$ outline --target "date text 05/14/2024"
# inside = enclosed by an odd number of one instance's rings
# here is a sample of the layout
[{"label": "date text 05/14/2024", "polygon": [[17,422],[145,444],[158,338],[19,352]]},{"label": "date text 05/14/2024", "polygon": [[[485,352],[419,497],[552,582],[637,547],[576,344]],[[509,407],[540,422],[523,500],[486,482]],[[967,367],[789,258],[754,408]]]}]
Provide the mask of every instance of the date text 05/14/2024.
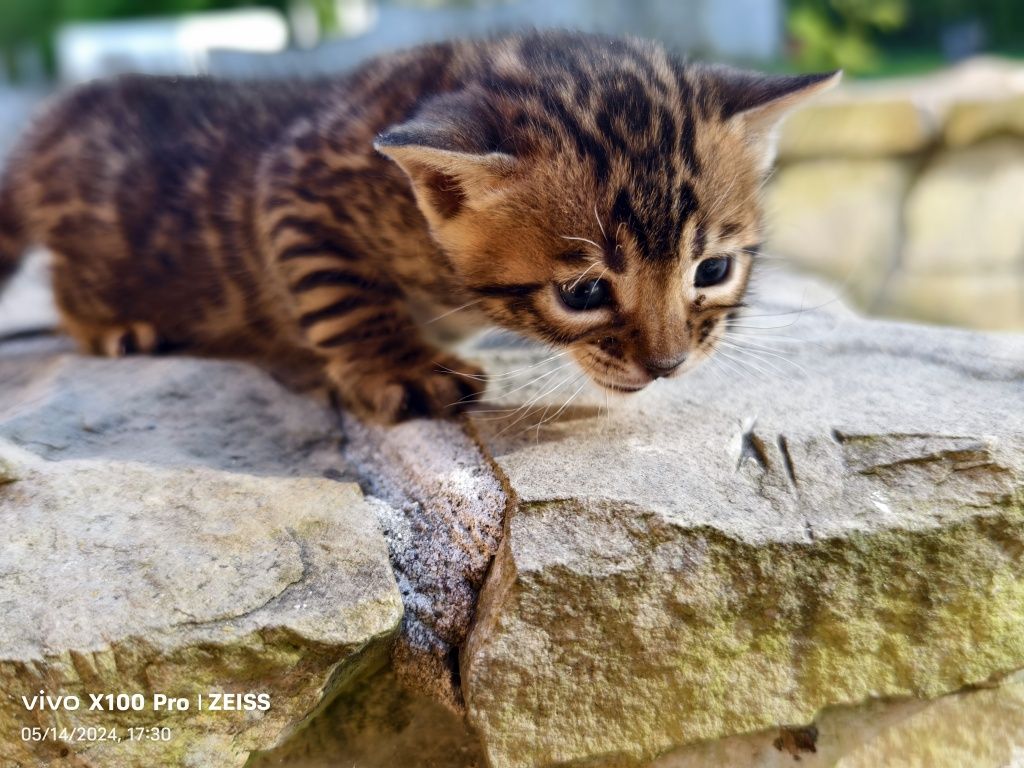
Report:
[{"label": "date text 05/14/2024", "polygon": [[130,741],[170,741],[172,737],[172,729],[167,726],[131,726],[120,728],[116,727],[88,726],[60,727],[54,726],[45,728],[25,726],[21,728],[21,741],[97,742],[106,741],[121,742]]}]

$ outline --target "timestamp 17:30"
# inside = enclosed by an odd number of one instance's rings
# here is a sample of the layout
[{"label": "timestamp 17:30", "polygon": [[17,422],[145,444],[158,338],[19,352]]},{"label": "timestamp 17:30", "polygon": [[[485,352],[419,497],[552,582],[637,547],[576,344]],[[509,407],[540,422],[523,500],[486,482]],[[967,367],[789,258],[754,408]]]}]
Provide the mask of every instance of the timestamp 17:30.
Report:
[{"label": "timestamp 17:30", "polygon": [[45,741],[82,742],[92,742],[111,741],[115,742],[132,741],[170,741],[172,734],[171,728],[164,726],[106,727],[98,726],[52,727],[26,727],[21,728],[20,734],[22,741],[40,742]]}]

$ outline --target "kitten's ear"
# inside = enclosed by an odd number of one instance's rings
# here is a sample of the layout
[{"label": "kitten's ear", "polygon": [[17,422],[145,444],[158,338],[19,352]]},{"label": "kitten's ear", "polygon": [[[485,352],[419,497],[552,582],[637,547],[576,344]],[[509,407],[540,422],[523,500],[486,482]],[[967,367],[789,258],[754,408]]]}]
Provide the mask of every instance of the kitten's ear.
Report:
[{"label": "kitten's ear", "polygon": [[516,158],[506,153],[472,148],[475,143],[451,120],[437,121],[416,119],[411,122],[389,129],[377,137],[373,147],[397,163],[410,178],[419,206],[432,224],[438,224],[455,217],[468,208],[482,208],[495,199],[508,184],[518,165]]},{"label": "kitten's ear", "polygon": [[714,71],[723,120],[741,122],[748,137],[762,158],[763,170],[767,170],[774,160],[776,148],[776,134],[782,119],[792,110],[810,98],[834,87],[842,78],[842,70],[827,73],[789,76],[774,76],[722,67]]}]

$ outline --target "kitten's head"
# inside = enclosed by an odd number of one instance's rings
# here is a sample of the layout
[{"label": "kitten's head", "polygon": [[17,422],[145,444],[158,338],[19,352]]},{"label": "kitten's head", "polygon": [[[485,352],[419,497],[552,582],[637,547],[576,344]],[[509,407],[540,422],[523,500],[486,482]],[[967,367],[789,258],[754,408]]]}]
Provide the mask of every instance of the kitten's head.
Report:
[{"label": "kitten's head", "polygon": [[466,88],[428,101],[413,120],[382,133],[375,146],[404,168],[435,239],[449,257],[468,294],[497,324],[569,349],[594,381],[616,391],[636,391],[657,378],[688,370],[710,354],[724,332],[725,320],[740,308],[761,237],[758,193],[773,159],[773,131],[784,113],[806,98],[835,84],[839,74],[773,77],[724,68],[679,63],[654,43],[579,35],[539,34],[493,42],[475,51],[479,74]]}]

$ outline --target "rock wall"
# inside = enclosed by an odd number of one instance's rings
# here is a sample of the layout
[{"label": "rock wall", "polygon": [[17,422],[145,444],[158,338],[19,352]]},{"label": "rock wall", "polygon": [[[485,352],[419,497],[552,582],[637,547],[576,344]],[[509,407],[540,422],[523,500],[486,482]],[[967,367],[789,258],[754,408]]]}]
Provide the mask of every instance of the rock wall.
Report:
[{"label": "rock wall", "polygon": [[[0,584],[0,765],[240,767],[252,752],[272,749],[289,738],[330,701],[390,660],[395,675],[436,703],[459,710],[458,647],[465,641],[479,589],[496,548],[507,501],[503,484],[472,437],[455,423],[422,421],[387,431],[343,422],[311,397],[292,394],[252,366],[221,361],[146,357],[110,360],[76,356],[63,340],[43,339],[0,344]],[[140,694],[143,710],[115,711],[28,709],[23,700],[39,691],[75,695],[88,706],[90,693]],[[269,696],[270,709],[229,713],[198,710],[199,697],[222,692]],[[122,740],[25,739],[22,729],[115,728]],[[189,700],[189,710],[168,712],[152,706],[156,693]],[[167,727],[169,739],[128,740],[128,728]]]},{"label": "rock wall", "polygon": [[[462,423],[416,421],[388,431],[334,418],[315,400],[286,391],[262,372],[245,364],[175,357],[107,360],[77,356],[59,339],[0,343],[0,606],[0,764],[17,766],[424,766],[429,768],[782,766],[960,766],[1003,768],[1024,753],[1021,681],[1024,647],[1024,337],[865,321],[840,305],[833,290],[785,275],[763,276],[743,334],[702,370],[617,403],[581,387],[579,373],[541,350],[493,337],[466,350],[496,375],[488,405]],[[250,712],[110,713],[27,711],[20,698],[40,690],[73,693],[124,690],[194,697],[212,691],[269,693],[271,710]],[[23,727],[164,725],[172,738],[143,744],[20,739]]]},{"label": "rock wall", "polygon": [[[519,500],[481,599],[477,622],[463,655],[463,683],[469,714],[493,766],[640,765],[674,749],[760,731],[786,724],[806,727],[830,708],[886,699],[931,699],[970,685],[991,683],[1023,666],[1024,650],[1024,339],[864,321],[828,302],[829,293],[763,283],[760,309],[745,324],[772,328],[736,339],[717,360],[683,380],[659,382],[621,408],[605,409],[605,399],[543,394],[558,364],[531,352],[487,356],[488,369],[514,371],[508,389],[541,379],[509,395],[510,414],[480,422],[481,433]],[[980,749],[971,765],[1000,765]],[[786,339],[773,343],[756,335],[782,332]],[[1019,691],[1006,706],[1019,712]]]},{"label": "rock wall", "polygon": [[838,282],[861,308],[883,314],[986,329],[1024,329],[1024,68],[989,60],[977,60],[946,73],[916,80],[854,85],[795,114],[785,125],[780,144],[780,166],[768,190],[769,251]]},{"label": "rock wall", "polygon": [[[770,275],[759,278],[749,326],[704,370],[613,404],[543,351],[492,340],[468,350],[496,376],[488,406],[463,423],[415,422],[389,431],[333,418],[318,402],[290,393],[250,365],[184,358],[92,359],[53,339],[0,343],[0,764],[16,766],[425,766],[431,768],[776,766],[1006,768],[1024,755],[1024,338],[862,320],[817,283]],[[794,116],[782,138],[780,170],[768,192],[775,252],[839,280],[844,292],[872,310],[992,328],[1024,327],[1024,104],[1013,71],[975,65],[942,80],[869,87]],[[58,712],[26,709],[22,699],[41,690],[78,694],[102,691],[195,697],[212,692],[265,692],[273,704],[266,712]],[[0,333],[53,321],[37,260],[0,303]],[[25,741],[22,728],[167,727],[168,741]]]},{"label": "rock wall", "polygon": [[[303,721],[348,676],[364,664],[398,628],[403,609],[374,516],[355,484],[318,479],[266,478],[194,468],[157,468],[147,463],[107,460],[46,461],[0,438],[0,511],[5,543],[0,555],[3,621],[0,630],[0,761],[4,765],[178,765],[215,766],[243,764],[251,750],[271,747]],[[264,711],[211,711],[223,692],[267,697]],[[78,697],[75,707],[24,706],[42,690],[51,696]],[[93,741],[57,734],[92,728],[104,728],[115,736]],[[55,736],[37,741],[23,734],[30,729],[55,729]],[[116,703],[118,695],[137,697],[141,705]],[[167,728],[168,738],[148,738],[151,729]],[[94,708],[90,693],[100,696],[100,709]],[[154,702],[153,694],[165,694],[169,700]],[[188,701],[186,710],[168,703]]]}]

